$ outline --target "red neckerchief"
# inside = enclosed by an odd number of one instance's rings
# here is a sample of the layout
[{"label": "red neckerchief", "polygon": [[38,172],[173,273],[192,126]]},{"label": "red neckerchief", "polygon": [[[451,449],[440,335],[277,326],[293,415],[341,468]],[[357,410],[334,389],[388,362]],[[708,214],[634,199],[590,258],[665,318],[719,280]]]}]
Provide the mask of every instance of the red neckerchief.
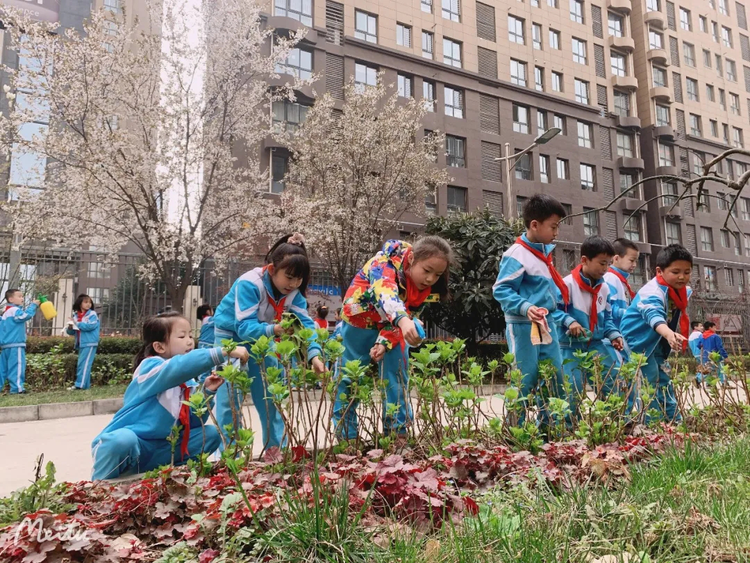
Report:
[{"label": "red neckerchief", "polygon": [[592,296],[592,302],[589,317],[589,328],[593,334],[597,324],[597,302],[600,290],[603,285],[601,282],[595,287],[593,287],[584,281],[581,276],[582,265],[580,263],[571,273],[574,281],[576,282],[580,289],[588,293]]},{"label": "red neckerchief", "polygon": [[715,334],[715,331],[711,329],[707,330],[702,333],[702,337],[705,339]]},{"label": "red neckerchief", "polygon": [[627,280],[620,272],[610,267],[609,272],[615,275],[624,285],[628,292],[632,301],[636,294],[632,289]]},{"label": "red neckerchief", "polygon": [[[278,302],[273,299],[272,295],[268,295],[269,302],[274,310],[275,311],[274,320],[279,323],[282,319],[282,316],[285,310],[285,303],[286,295],[282,296]],[[265,275],[269,267],[268,265],[263,267],[263,274]]]},{"label": "red neckerchief", "polygon": [[[688,299],[687,292],[687,288],[685,287],[678,291],[668,284],[666,283],[661,275],[657,275],[656,278],[658,284],[668,287],[668,296],[680,312],[679,327],[679,331],[686,339],[689,337],[690,329],[690,322],[687,311]],[[687,339],[682,346],[683,352],[687,346]]]},{"label": "red neckerchief", "polygon": [[[81,323],[86,313],[86,312],[82,311],[78,311],[80,312],[77,312],[77,323]],[[80,342],[80,329],[79,331],[75,331],[76,340],[79,344]]]},{"label": "red neckerchief", "polygon": [[16,305],[6,305],[4,311],[5,312],[6,312],[10,309]]},{"label": "red neckerchief", "polygon": [[317,318],[315,319],[316,325],[320,328],[328,329],[328,323],[327,319],[323,319]]},{"label": "red neckerchief", "polygon": [[554,267],[552,254],[546,256],[541,252],[535,249],[529,244],[524,241],[522,237],[518,237],[516,243],[524,247],[536,257],[547,265],[550,274],[554,283],[558,288],[562,295],[564,304],[567,306],[570,301],[568,288],[564,282],[562,277]]},{"label": "red neckerchief", "polygon": [[[190,406],[183,402],[181,405],[179,415],[179,420],[183,427],[183,439],[181,445],[181,455],[183,461],[189,454],[188,447],[190,436]],[[183,383],[179,385],[184,394],[183,401],[188,402],[190,395],[190,387]]]}]

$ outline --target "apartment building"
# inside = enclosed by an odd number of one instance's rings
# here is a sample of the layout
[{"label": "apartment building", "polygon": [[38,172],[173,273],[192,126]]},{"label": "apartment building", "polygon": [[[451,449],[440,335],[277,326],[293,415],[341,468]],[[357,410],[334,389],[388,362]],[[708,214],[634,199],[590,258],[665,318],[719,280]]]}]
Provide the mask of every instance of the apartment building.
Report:
[{"label": "apartment building", "polygon": [[[750,43],[745,5],[729,0],[690,1],[634,0],[631,17],[636,56],[637,108],[641,123],[641,148],[647,175],[665,174],[693,177],[701,175],[703,164],[729,148],[744,148],[746,138],[750,133]],[[679,186],[673,181],[652,182],[645,186],[645,196],[650,199],[661,193],[667,197],[649,205],[647,221],[649,239],[654,245],[681,242],[697,257],[692,283],[705,293],[737,294],[750,280],[750,237],[740,232],[750,232],[750,193],[738,200],[731,211],[737,224],[726,230],[722,228],[735,192],[716,182],[708,182],[709,196],[702,199],[700,207],[686,203],[673,209],[674,198]],[[716,171],[734,180],[749,169],[750,158],[734,155]]]}]

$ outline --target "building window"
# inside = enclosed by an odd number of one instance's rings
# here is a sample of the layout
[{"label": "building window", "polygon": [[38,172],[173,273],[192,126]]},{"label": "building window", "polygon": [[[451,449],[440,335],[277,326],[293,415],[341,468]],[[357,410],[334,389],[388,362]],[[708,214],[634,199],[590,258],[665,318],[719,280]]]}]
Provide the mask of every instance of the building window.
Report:
[{"label": "building window", "polygon": [[719,39],[718,26],[717,22],[713,21],[712,20],[711,25],[713,41],[717,43],[719,43]]},{"label": "building window", "polygon": [[551,49],[559,50],[561,49],[560,44],[560,32],[552,29],[549,29],[549,43]]},{"label": "building window", "polygon": [[732,39],[731,30],[723,26],[722,27],[722,41],[725,47],[733,48],[732,47]]},{"label": "building window", "polygon": [[653,83],[654,87],[667,87],[667,75],[666,70],[655,66],[652,67],[653,77]]},{"label": "building window", "polygon": [[670,111],[669,107],[658,104],[656,104],[656,126],[670,126],[671,124]]},{"label": "building window", "polygon": [[729,128],[727,124],[722,124],[723,134],[723,139],[725,144],[729,146]]},{"label": "building window", "polygon": [[714,86],[706,84],[706,92],[707,100],[711,102],[715,102],[715,91]]},{"label": "building window", "polygon": [[704,270],[706,285],[706,289],[710,291],[716,291],[718,286],[717,285],[716,268],[709,266],[704,266]]},{"label": "building window", "polygon": [[734,273],[732,269],[728,268],[724,268],[725,278],[725,282],[728,287],[730,287],[734,286]]},{"label": "building window", "polygon": [[523,216],[523,210],[527,201],[528,198],[520,196],[516,196],[516,214],[519,218]]},{"label": "building window", "polygon": [[569,163],[567,159],[556,158],[556,170],[558,179],[570,179],[569,168]]},{"label": "building window", "polygon": [[442,0],[442,17],[450,20],[456,22],[460,22],[460,0]]},{"label": "building window", "polygon": [[736,65],[734,61],[725,58],[725,64],[726,76],[727,80],[733,82],[737,82],[737,78]]},{"label": "building window", "polygon": [[278,16],[285,16],[296,20],[308,26],[312,26],[313,21],[312,18],[313,13],[311,0],[275,0],[274,5],[274,13]]},{"label": "building window", "polygon": [[719,0],[719,12],[724,15],[729,15],[727,0]]},{"label": "building window", "polygon": [[684,60],[686,65],[692,67],[696,67],[695,58],[695,50],[693,45],[688,43],[683,43],[683,48]]},{"label": "building window", "polygon": [[397,78],[398,96],[408,98],[412,97],[413,89],[413,81],[412,77],[400,74],[399,73]]},{"label": "building window", "polygon": [[509,41],[514,43],[521,44],[525,44],[524,24],[524,20],[511,15],[508,15],[508,25]]},{"label": "building window", "polygon": [[429,59],[434,59],[434,35],[430,32],[422,31],[422,57]]},{"label": "building window", "polygon": [[746,198],[741,198],[740,203],[741,206],[742,220],[746,221],[750,221],[750,199]]},{"label": "building window", "polygon": [[540,67],[535,67],[535,89],[538,91],[544,91],[544,68]]},{"label": "building window", "polygon": [[[744,235],[745,255],[745,256],[750,257],[750,235],[746,234]],[[750,272],[748,272],[748,277],[750,280]]]},{"label": "building window", "polygon": [[616,90],[614,92],[614,106],[615,114],[621,116],[626,117],[631,115],[631,97],[630,93]]},{"label": "building window", "polygon": [[547,0],[547,5],[553,8],[558,8],[558,0]]},{"label": "building window", "polygon": [[730,93],[729,95],[730,101],[730,110],[733,115],[740,115],[740,99],[738,95]]},{"label": "building window", "polygon": [[460,68],[462,67],[461,56],[461,43],[448,38],[443,38],[443,47],[444,63],[450,66]]},{"label": "building window", "polygon": [[399,23],[397,23],[397,45],[409,48],[412,46],[411,38],[412,36],[412,27]]},{"label": "building window", "polygon": [[595,211],[588,208],[584,208],[583,223],[585,236],[595,236],[599,235],[599,226],[598,213]]},{"label": "building window", "polygon": [[577,124],[578,142],[578,146],[585,148],[592,148],[593,129],[591,124],[579,121]]},{"label": "building window", "polygon": [[678,244],[682,244],[681,235],[681,228],[679,223],[676,223],[667,221],[665,224],[665,236],[667,245]]},{"label": "building window", "polygon": [[627,193],[627,197],[637,199],[641,199],[641,187],[639,186],[632,188],[633,185],[639,181],[639,177],[638,173],[623,171],[625,170],[620,170],[620,193]]},{"label": "building window", "polygon": [[710,213],[711,209],[710,208],[710,202],[709,195],[705,190],[700,196],[698,200],[698,210],[703,212]]},{"label": "building window", "polygon": [[584,23],[584,4],[582,0],[570,0],[570,17],[572,21],[582,24]]},{"label": "building window", "polygon": [[286,100],[274,101],[272,105],[273,119],[274,128],[276,132],[285,131],[292,133],[296,132],[301,124],[305,121],[306,115],[309,108],[298,103],[294,103]]},{"label": "building window", "polygon": [[445,103],[445,115],[463,119],[463,91],[447,86],[444,87]]},{"label": "building window", "polygon": [[550,183],[549,171],[550,161],[550,157],[545,155],[539,155],[539,171],[540,179],[541,183]]},{"label": "building window", "polygon": [[513,104],[513,130],[520,133],[527,134],[529,133],[529,111],[528,107],[515,104]]},{"label": "building window", "polygon": [[360,63],[355,63],[355,84],[361,87],[366,86],[377,86],[377,75],[378,71],[377,68]]},{"label": "building window", "polygon": [[562,73],[552,71],[551,75],[552,79],[552,91],[557,92],[563,92],[563,77]]},{"label": "building window", "polygon": [[423,82],[423,103],[427,112],[435,112],[436,97],[435,99],[435,83],[425,80]]},{"label": "building window", "polygon": [[736,148],[743,148],[744,146],[743,133],[741,129],[733,127],[733,146]]},{"label": "building window", "polygon": [[432,13],[432,0],[421,0],[421,10],[424,12],[428,13]]},{"label": "building window", "polygon": [[272,176],[271,193],[279,194],[284,191],[286,174],[288,169],[288,158],[285,156],[278,155],[274,153],[272,156]]},{"label": "building window", "polygon": [[704,49],[703,52],[703,59],[704,65],[705,67],[710,69],[712,66],[711,58],[711,54],[709,50]]},{"label": "building window", "polygon": [[355,10],[355,38],[363,40],[372,43],[377,43],[377,17],[359,10]]},{"label": "building window", "polygon": [[[726,101],[725,92],[722,88],[718,90],[719,94],[719,104],[722,110],[726,110]],[[725,137],[728,138],[728,135]]]},{"label": "building window", "polygon": [[716,66],[717,76],[721,78],[723,78],[723,72],[722,57],[719,55],[715,55]]},{"label": "building window", "polygon": [[116,14],[120,14],[121,9],[120,0],[104,0],[104,10]]},{"label": "building window", "polygon": [[633,136],[630,134],[624,133],[617,131],[617,152],[618,156],[631,158],[634,156],[633,145]]},{"label": "building window", "polygon": [[611,71],[612,75],[617,76],[627,76],[627,60],[626,56],[620,53],[614,52],[616,51],[611,51],[610,54],[611,67]]},{"label": "building window", "polygon": [[558,114],[554,114],[553,119],[553,127],[560,129],[562,136],[567,135],[567,129],[565,116]]},{"label": "building window", "polygon": [[463,138],[447,135],[446,138],[446,160],[447,166],[451,167],[466,168],[465,149],[466,140]]},{"label": "building window", "polygon": [[714,246],[713,242],[712,229],[708,227],[700,227],[701,248],[703,251],[712,252],[714,251]]},{"label": "building window", "polygon": [[576,38],[572,38],[572,43],[573,61],[580,64],[587,65],[587,47],[586,42]]},{"label": "building window", "polygon": [[663,49],[663,38],[662,34],[651,30],[649,32],[649,45],[650,49]]},{"label": "building window", "polygon": [[623,229],[626,238],[632,241],[642,241],[643,237],[642,224],[642,218],[640,213],[627,219],[624,224]]},{"label": "building window", "polygon": [[595,191],[595,171],[594,166],[582,163],[580,166],[581,188],[587,191]]},{"label": "building window", "polygon": [[575,79],[575,98],[578,103],[589,105],[589,83],[585,81],[579,79]]},{"label": "building window", "polygon": [[526,63],[513,59],[512,58],[510,62],[511,70],[511,83],[521,86],[527,86],[527,67]]},{"label": "building window", "polygon": [[[526,153],[517,159],[515,167],[515,175],[516,179],[523,180],[533,180],[532,168],[531,153]],[[517,148],[515,152],[519,152],[522,150]]]},{"label": "building window", "polygon": [[110,271],[108,267],[104,264],[100,262],[89,262],[87,265],[87,277],[91,279],[103,279],[110,278]]},{"label": "building window", "polygon": [[696,80],[690,78],[686,78],[686,84],[687,96],[689,100],[695,101],[699,101],[698,92],[698,84]]},{"label": "building window", "polygon": [[677,203],[679,194],[677,184],[673,182],[662,182],[661,186],[662,188],[661,206],[672,206]]},{"label": "building window", "polygon": [[690,130],[692,136],[701,137],[702,135],[701,119],[700,116],[694,114],[690,114],[689,118],[690,122]]},{"label": "building window", "polygon": [[533,48],[541,51],[543,47],[542,42],[542,25],[534,23],[532,26],[532,36]]},{"label": "building window", "polygon": [[447,209],[449,213],[463,212],[467,212],[467,189],[459,187],[449,186],[447,188]]},{"label": "building window", "polygon": [[295,47],[289,51],[287,58],[284,62],[277,62],[275,72],[279,74],[287,74],[292,75],[302,80],[307,80],[312,77],[313,63],[313,52]]},{"label": "building window", "polygon": [[708,25],[707,18],[704,16],[699,16],[699,27],[701,32],[708,33]]},{"label": "building window", "polygon": [[543,133],[547,130],[547,112],[543,110],[537,110],[537,135],[541,135]]},{"label": "building window", "polygon": [[682,29],[688,31],[692,31],[691,15],[689,10],[683,8],[679,8],[680,16],[680,25]]},{"label": "building window", "polygon": [[721,246],[724,248],[730,248],[730,233],[726,230],[722,229],[721,232]]},{"label": "building window", "polygon": [[617,37],[624,37],[624,18],[620,15],[610,11],[608,14],[608,23],[609,35]]},{"label": "building window", "polygon": [[647,0],[646,3],[647,7],[647,11],[661,11],[660,4],[660,0]]},{"label": "building window", "polygon": [[659,146],[659,167],[670,167],[674,166],[673,146],[669,145],[660,143]]}]

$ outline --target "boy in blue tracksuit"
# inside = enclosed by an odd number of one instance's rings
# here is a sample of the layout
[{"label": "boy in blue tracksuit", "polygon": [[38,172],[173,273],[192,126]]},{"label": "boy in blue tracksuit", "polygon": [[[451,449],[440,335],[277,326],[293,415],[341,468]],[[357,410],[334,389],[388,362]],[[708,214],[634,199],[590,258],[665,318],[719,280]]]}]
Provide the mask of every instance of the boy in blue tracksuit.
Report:
[{"label": "boy in blue tracksuit", "polygon": [[703,332],[703,328],[702,323],[698,322],[692,322],[692,331],[690,335],[688,340],[688,344],[690,351],[699,365],[701,362],[701,352],[700,341],[702,337]]},{"label": "boy in blue tracksuit", "polygon": [[639,257],[639,249],[635,243],[625,238],[618,238],[613,243],[615,254],[611,265],[604,277],[604,281],[609,285],[609,296],[614,325],[619,329],[622,318],[635,295],[629,283],[629,278],[637,266]]},{"label": "boy in blue tracksuit", "polygon": [[67,334],[75,337],[75,348],[78,352],[77,373],[75,385],[68,390],[76,390],[89,389],[91,382],[91,373],[100,337],[100,321],[94,309],[93,299],[88,295],[81,293],[76,300],[73,307],[74,315],[70,320],[66,330]]},{"label": "boy in blue tracksuit", "polygon": [[580,367],[574,352],[595,352],[600,361],[601,369],[603,398],[617,390],[615,386],[620,366],[620,358],[614,351],[623,349],[623,340],[613,321],[609,295],[609,286],[603,278],[609,268],[610,262],[615,252],[613,245],[601,237],[593,236],[586,239],[581,246],[581,263],[564,280],[570,294],[570,302],[567,307],[562,303],[558,304],[566,316],[563,322],[568,326],[576,322],[589,330],[584,337],[576,337],[569,333],[562,335],[560,341],[564,373],[571,383],[570,406],[573,416],[578,416],[578,406],[580,397],[585,393],[586,381],[592,382],[593,373]]},{"label": "boy in blue tracksuit", "polygon": [[[721,337],[714,331],[716,324],[710,321],[706,321],[703,325],[704,330],[698,343],[701,353],[701,362],[703,365],[710,366],[723,385],[726,381],[723,371],[723,361],[727,359],[728,355],[723,345]],[[716,352],[720,355],[720,359],[717,363],[710,359],[710,354]],[[703,379],[704,375],[698,371],[697,377],[699,384]]]},{"label": "boy in blue tracksuit", "polygon": [[[297,234],[284,237],[273,246],[266,258],[267,266],[249,271],[236,280],[217,308],[214,317],[215,343],[220,344],[222,340],[229,339],[239,342],[249,342],[248,349],[262,336],[273,338],[282,336],[286,330],[280,324],[284,311],[294,314],[304,327],[315,331],[316,325],[307,312],[307,302],[304,294],[309,280],[310,269],[302,235]],[[261,423],[264,448],[282,447],[284,432],[283,420],[267,391],[258,363],[253,359],[248,365],[249,374],[252,379],[250,392]],[[234,401],[235,412],[241,415],[241,406],[245,396],[226,382],[217,392],[216,416],[220,429],[226,433],[226,427],[235,426],[230,400]],[[320,358],[321,348],[314,336],[308,344],[307,357],[315,373],[322,373],[326,370]],[[278,359],[268,356],[264,359],[266,367],[278,366]]]},{"label": "boy in blue tracksuit", "polygon": [[621,331],[632,352],[647,355],[647,361],[641,368],[643,375],[655,390],[655,396],[648,410],[654,409],[668,421],[678,422],[682,419],[678,410],[674,390],[669,373],[670,369],[667,359],[672,350],[684,350],[687,346],[690,324],[687,312],[688,301],[692,291],[688,286],[692,268],[692,254],[680,245],[674,244],[664,248],[658,253],[656,261],[656,276],[641,288],[622,318]]},{"label": "boy in blue tracksuit", "polygon": [[[519,392],[522,401],[539,386],[539,361],[550,360],[556,371],[557,376],[550,391],[554,396],[562,397],[563,377],[562,362],[558,335],[561,328],[580,335],[582,328],[580,323],[566,317],[565,313],[558,309],[558,289],[566,306],[569,302],[568,289],[559,273],[555,269],[552,263],[553,242],[557,235],[560,221],[566,216],[564,207],[555,199],[545,194],[536,194],[529,199],[523,210],[523,218],[527,230],[503,255],[500,265],[498,277],[493,288],[493,294],[505,313],[506,327],[506,336],[510,352],[514,354],[516,367],[523,375]],[[549,326],[551,343],[532,345],[532,323],[544,323],[547,313],[551,319]],[[523,423],[526,415],[522,411],[519,423]],[[546,422],[546,412],[542,411],[542,422]]]},{"label": "boy in blue tracksuit", "polygon": [[35,299],[24,311],[24,295],[19,289],[10,289],[6,291],[5,298],[8,303],[5,308],[0,326],[0,372],[3,383],[7,380],[10,384],[10,390],[11,394],[25,393],[26,352],[26,323],[32,320],[40,302]]}]

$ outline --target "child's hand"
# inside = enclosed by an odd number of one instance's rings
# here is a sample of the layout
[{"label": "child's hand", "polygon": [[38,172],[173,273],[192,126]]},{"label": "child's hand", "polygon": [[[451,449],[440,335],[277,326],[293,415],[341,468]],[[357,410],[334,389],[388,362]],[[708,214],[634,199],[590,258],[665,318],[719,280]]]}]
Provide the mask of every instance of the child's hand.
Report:
[{"label": "child's hand", "polygon": [[684,336],[680,334],[670,330],[670,334],[666,337],[667,341],[672,349],[676,351],[681,351],[683,344],[686,340]]},{"label": "child's hand", "polygon": [[33,300],[32,303],[38,306],[39,304],[40,306],[41,301],[37,300]]},{"label": "child's hand", "polygon": [[620,351],[624,350],[624,341],[622,337],[620,337],[611,341],[612,345],[615,349],[615,350]]},{"label": "child's hand", "polygon": [[275,336],[280,337],[284,335],[285,334],[292,334],[294,333],[294,329],[290,327],[289,329],[285,329],[281,324],[276,324],[273,331]]},{"label": "child's hand", "polygon": [[528,310],[526,315],[529,320],[533,322],[540,322],[544,320],[545,315],[542,308],[535,306],[531,306]]},{"label": "child's hand", "polygon": [[205,379],[204,384],[205,389],[211,392],[216,392],[221,385],[225,382],[224,378],[212,373]]},{"label": "child's hand", "polygon": [[318,355],[311,360],[312,368],[315,374],[318,375],[325,373],[326,369],[324,364]]},{"label": "child's hand", "polygon": [[399,322],[398,326],[401,331],[405,341],[411,346],[418,346],[421,342],[420,336],[413,320],[407,317],[403,317]]},{"label": "child's hand", "polygon": [[249,359],[249,353],[247,349],[243,346],[237,346],[234,350],[229,353],[229,357],[232,358],[239,359],[242,365],[247,363]]},{"label": "child's hand", "polygon": [[386,347],[381,344],[376,344],[371,348],[370,353],[371,360],[375,362],[379,363],[383,358],[386,352]]},{"label": "child's hand", "polygon": [[575,321],[569,326],[568,333],[574,337],[578,337],[585,336],[586,332],[580,323]]}]

